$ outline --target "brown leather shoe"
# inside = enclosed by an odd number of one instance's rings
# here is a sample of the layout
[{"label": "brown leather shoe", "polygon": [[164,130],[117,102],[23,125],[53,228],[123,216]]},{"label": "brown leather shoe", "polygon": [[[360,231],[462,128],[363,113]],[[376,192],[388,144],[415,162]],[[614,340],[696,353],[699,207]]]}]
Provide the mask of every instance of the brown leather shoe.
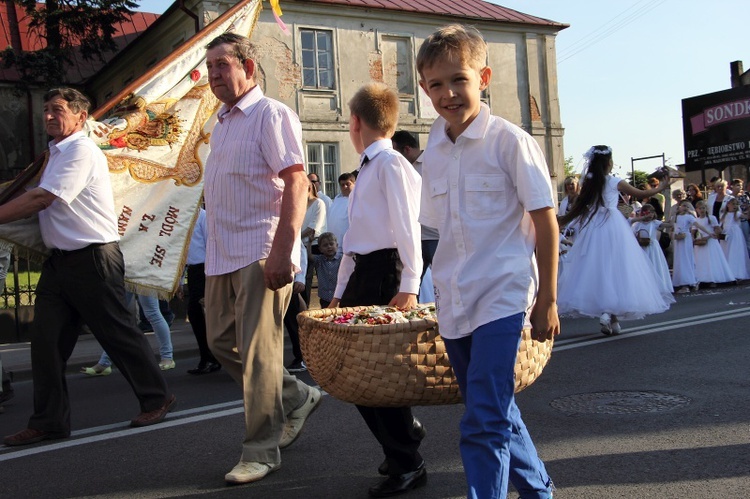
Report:
[{"label": "brown leather shoe", "polygon": [[167,414],[175,403],[177,398],[172,394],[163,405],[157,409],[152,411],[142,413],[132,420],[130,426],[133,427],[144,427],[162,422]]},{"label": "brown leather shoe", "polygon": [[67,433],[55,433],[31,428],[27,428],[9,436],[6,436],[3,441],[6,446],[18,446],[27,445],[47,440],[68,438],[70,435]]}]

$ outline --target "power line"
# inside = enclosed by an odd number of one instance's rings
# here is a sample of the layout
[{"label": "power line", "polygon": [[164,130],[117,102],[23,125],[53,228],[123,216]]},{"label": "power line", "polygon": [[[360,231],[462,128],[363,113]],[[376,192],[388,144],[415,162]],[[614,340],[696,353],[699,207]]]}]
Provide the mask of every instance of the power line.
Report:
[{"label": "power line", "polygon": [[576,50],[578,45],[588,42],[590,38],[594,37],[604,30],[609,29],[610,24],[614,23],[617,19],[626,14],[630,10],[634,8],[639,4],[648,0],[640,0],[629,7],[598,27],[598,28],[575,41],[560,51],[563,56],[565,52],[570,52]]},{"label": "power line", "polygon": [[[655,0],[646,5],[642,5],[634,11],[627,14],[624,18],[609,26],[607,26],[645,0],[641,0],[610,20],[601,27],[579,40],[569,47],[560,51],[558,65],[606,38],[642,17],[668,0]],[[585,42],[583,46],[574,49],[573,45],[579,44]],[[593,36],[593,40],[586,40]]]}]

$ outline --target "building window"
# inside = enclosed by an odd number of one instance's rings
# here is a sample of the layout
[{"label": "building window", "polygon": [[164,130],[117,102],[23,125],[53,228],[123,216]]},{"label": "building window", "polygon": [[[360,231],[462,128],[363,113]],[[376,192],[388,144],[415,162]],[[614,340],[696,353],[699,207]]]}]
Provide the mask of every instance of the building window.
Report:
[{"label": "building window", "polygon": [[415,92],[415,80],[413,66],[413,58],[410,39],[401,37],[384,36],[382,40],[383,62],[384,66],[383,70],[385,83],[394,88],[402,95],[413,96]]},{"label": "building window", "polygon": [[301,39],[302,55],[303,77],[303,86],[307,88],[326,89],[334,89],[333,39],[331,31],[327,31],[308,29],[300,29]]},{"label": "building window", "polygon": [[320,187],[325,194],[332,198],[336,196],[338,192],[338,178],[340,170],[338,163],[338,148],[336,143],[307,143],[307,161],[308,173],[315,173],[321,182]]}]

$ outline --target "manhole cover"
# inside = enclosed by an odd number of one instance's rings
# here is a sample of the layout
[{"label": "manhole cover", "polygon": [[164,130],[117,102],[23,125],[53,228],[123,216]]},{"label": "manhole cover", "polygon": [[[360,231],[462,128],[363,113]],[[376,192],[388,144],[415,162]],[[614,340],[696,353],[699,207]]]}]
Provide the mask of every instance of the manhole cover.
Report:
[{"label": "manhole cover", "polygon": [[680,395],[651,391],[611,391],[571,395],[553,400],[550,404],[553,408],[569,415],[580,414],[628,414],[661,412],[680,408],[690,403],[691,399]]}]

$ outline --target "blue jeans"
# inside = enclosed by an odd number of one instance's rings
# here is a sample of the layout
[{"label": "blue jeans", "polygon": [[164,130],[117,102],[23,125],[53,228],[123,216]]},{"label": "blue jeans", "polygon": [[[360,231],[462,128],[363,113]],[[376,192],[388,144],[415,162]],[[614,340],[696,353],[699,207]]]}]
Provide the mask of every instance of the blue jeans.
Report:
[{"label": "blue jeans", "polygon": [[[160,359],[173,359],[173,348],[171,340],[171,335],[169,326],[160,311],[158,298],[142,295],[136,295],[140,307],[143,311],[146,318],[151,325],[157,338],[159,345]],[[109,367],[112,363],[105,350],[103,351],[98,363],[103,366]],[[128,292],[128,301],[130,301],[131,294]]]},{"label": "blue jeans", "polygon": [[453,340],[445,339],[446,348],[464,399],[466,409],[460,424],[461,433],[460,448],[468,485],[468,497],[473,499],[506,498],[509,478],[523,499],[548,499],[552,493],[552,483],[523,422],[514,397],[514,368],[525,314],[521,313],[478,327],[471,335]]}]

